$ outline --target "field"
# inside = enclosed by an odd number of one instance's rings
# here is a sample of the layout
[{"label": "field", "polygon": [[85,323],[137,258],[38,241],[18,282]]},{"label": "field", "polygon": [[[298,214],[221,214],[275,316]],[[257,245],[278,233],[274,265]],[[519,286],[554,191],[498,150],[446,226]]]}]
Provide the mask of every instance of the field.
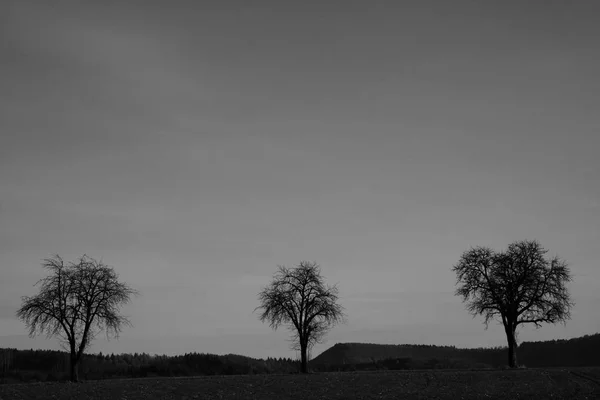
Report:
[{"label": "field", "polygon": [[305,375],[265,375],[211,376],[187,378],[148,378],[117,380],[93,381],[76,384],[64,383],[47,383],[4,385],[0,386],[0,400],[36,399],[102,399],[121,400],[156,399],[245,399],[324,399],[504,399],[600,399],[600,368],[569,368],[565,369],[539,369],[479,371],[393,371],[326,373]]}]

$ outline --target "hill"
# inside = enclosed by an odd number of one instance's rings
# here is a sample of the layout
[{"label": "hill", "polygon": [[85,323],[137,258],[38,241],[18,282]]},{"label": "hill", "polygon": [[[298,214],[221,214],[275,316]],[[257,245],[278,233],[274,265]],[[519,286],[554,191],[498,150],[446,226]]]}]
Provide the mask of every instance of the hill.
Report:
[{"label": "hill", "polygon": [[[405,344],[399,345],[360,343],[338,343],[325,351],[311,361],[311,365],[318,369],[341,367],[351,365],[358,366],[368,364],[376,364],[385,360],[394,360],[396,364],[400,364],[408,369],[416,368],[424,364],[439,368],[449,364],[455,365],[460,364],[466,368],[499,367],[506,365],[506,348],[501,347],[493,348],[485,348],[463,349],[452,346],[414,345]],[[518,349],[519,362],[529,367],[572,367],[600,365],[600,333],[567,340],[558,340],[534,342],[523,342]]]}]

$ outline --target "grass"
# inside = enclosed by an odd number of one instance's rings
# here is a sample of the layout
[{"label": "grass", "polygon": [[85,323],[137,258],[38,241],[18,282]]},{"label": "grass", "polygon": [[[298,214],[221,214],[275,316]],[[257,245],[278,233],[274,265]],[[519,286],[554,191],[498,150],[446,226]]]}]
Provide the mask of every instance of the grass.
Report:
[{"label": "grass", "polygon": [[266,375],[210,376],[187,378],[149,378],[97,381],[76,384],[64,383],[49,383],[6,385],[0,386],[0,400],[39,399],[108,399],[112,400],[173,399],[181,400],[202,399],[208,400],[219,399],[313,399],[318,400],[365,399],[508,399],[512,400],[529,399],[600,399],[600,368],[566,368],[562,369],[541,369],[470,371],[433,370],[425,371],[392,371],[325,373],[305,375]]}]

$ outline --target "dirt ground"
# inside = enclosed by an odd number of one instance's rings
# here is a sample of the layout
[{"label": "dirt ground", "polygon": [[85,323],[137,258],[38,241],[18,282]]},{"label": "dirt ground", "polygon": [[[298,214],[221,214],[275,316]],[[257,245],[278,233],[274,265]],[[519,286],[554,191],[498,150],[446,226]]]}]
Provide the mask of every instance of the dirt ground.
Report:
[{"label": "dirt ground", "polygon": [[600,368],[569,368],[565,369],[542,369],[478,371],[389,371],[365,372],[325,373],[303,375],[256,375],[234,376],[208,376],[188,378],[148,378],[116,380],[92,381],[74,384],[68,383],[49,383],[0,385],[0,400],[43,399],[99,399],[122,400],[163,399],[211,399],[325,399],[472,399],[600,399]]}]

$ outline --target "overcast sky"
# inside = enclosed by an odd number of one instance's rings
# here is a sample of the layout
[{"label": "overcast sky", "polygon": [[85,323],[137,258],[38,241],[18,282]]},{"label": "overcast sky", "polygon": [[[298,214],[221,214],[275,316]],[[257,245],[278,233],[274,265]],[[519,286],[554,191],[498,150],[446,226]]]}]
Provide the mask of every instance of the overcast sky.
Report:
[{"label": "overcast sky", "polygon": [[570,286],[576,305],[569,324],[521,330],[520,341],[568,338],[600,332],[600,103],[599,4],[591,1],[236,1],[51,1],[3,0],[0,13],[0,347],[57,348],[56,340],[28,339],[25,327],[14,315],[22,296],[36,294],[35,282],[43,276],[42,259],[57,253],[69,261],[85,253],[115,267],[121,278],[143,294],[123,309],[133,323],[116,342],[98,338],[91,351],[171,354],[188,352],[237,353],[257,357],[292,357],[285,328],[275,333],[254,314],[259,290],[268,283],[278,264],[293,266],[304,260],[319,262],[329,284],[337,283],[349,323],[335,328],[315,354],[338,342],[419,343],[468,347],[505,345],[504,329],[494,324],[485,332],[482,318],[472,318],[455,295],[452,267],[470,246],[485,245],[501,251],[513,240],[534,239],[570,264],[575,280]]}]

